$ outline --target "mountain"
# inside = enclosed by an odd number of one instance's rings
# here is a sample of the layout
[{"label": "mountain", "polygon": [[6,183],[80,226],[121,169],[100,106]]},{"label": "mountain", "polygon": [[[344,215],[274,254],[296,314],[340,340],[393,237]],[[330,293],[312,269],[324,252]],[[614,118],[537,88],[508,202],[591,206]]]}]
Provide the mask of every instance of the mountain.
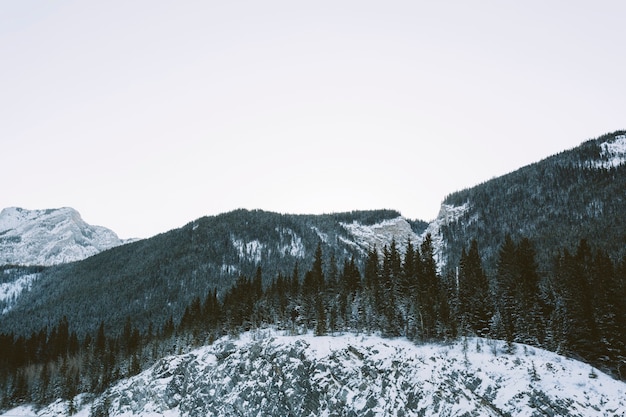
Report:
[{"label": "mountain", "polygon": [[38,210],[27,210],[22,208],[13,207],[3,209],[0,213],[0,265],[36,265],[47,266],[81,260],[98,253],[124,243],[114,232],[104,227],[90,225],[85,222],[77,211],[68,207],[56,209]]},{"label": "mountain", "polygon": [[[210,345],[183,354],[165,357],[144,372],[119,382],[97,397],[81,394],[51,404],[36,413],[43,416],[66,416],[72,409],[76,416],[141,416],[282,415],[321,416],[325,415],[444,416],[617,416],[626,414],[626,385],[611,378],[586,364],[529,346],[518,344],[511,346],[499,341],[477,338],[462,339],[450,344],[415,344],[401,338],[390,339],[377,336],[348,334],[333,336],[291,335],[273,330],[258,330],[242,334],[238,338],[225,337]],[[35,411],[26,405],[8,411],[0,416],[34,415]]]},{"label": "mountain", "polygon": [[404,244],[407,240],[418,241],[427,223],[407,220],[393,210],[359,211],[321,215],[288,215],[255,210],[237,210],[232,212],[197,219],[182,227],[150,238],[115,247],[79,262],[57,265],[41,271],[5,269],[4,282],[5,289],[4,306],[0,286],[0,330],[28,334],[65,317],[80,325],[79,333],[94,331],[102,320],[106,321],[109,331],[120,331],[128,316],[144,331],[151,325],[160,326],[171,316],[177,321],[182,317],[185,307],[196,297],[202,297],[216,289],[221,297],[240,276],[253,277],[261,267],[265,285],[269,285],[279,274],[290,275],[297,264],[302,272],[311,266],[317,246],[321,246],[329,267],[333,256],[337,263],[354,256],[359,263],[374,244],[379,249],[395,240]]},{"label": "mountain", "polygon": [[309,410],[309,415],[624,415],[624,385],[607,377],[623,380],[626,355],[626,264],[624,238],[626,134],[618,131],[446,198],[435,222],[409,221],[393,210],[359,211],[312,216],[241,210],[197,219],[184,226],[147,239],[115,247],[79,261],[49,266],[5,266],[0,268],[0,407],[13,415],[34,413],[34,408],[14,408],[21,404],[51,405],[37,412],[49,415],[69,414],[90,415],[235,415],[296,414]]},{"label": "mountain", "polygon": [[537,251],[537,260],[544,271],[550,271],[557,255],[564,249],[573,250],[583,238],[616,260],[626,255],[626,164],[626,131],[618,131],[583,143],[578,147],[564,151],[500,177],[492,179],[476,186],[450,194],[444,200],[438,217],[429,226],[427,232],[431,233],[437,244],[440,266],[448,265],[452,270],[458,265],[463,247],[468,248],[472,239],[476,238],[487,269],[493,273],[498,252],[507,234],[515,240],[528,237]]}]

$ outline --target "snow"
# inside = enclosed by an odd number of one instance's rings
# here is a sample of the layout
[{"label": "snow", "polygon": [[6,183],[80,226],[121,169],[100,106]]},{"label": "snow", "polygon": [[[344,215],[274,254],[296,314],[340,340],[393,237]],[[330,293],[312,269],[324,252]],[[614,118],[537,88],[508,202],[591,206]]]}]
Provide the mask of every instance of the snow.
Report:
[{"label": "snow", "polygon": [[249,242],[245,242],[244,240],[238,239],[231,235],[231,241],[233,245],[238,252],[239,259],[245,259],[256,263],[260,263],[262,256],[262,252],[265,248],[265,245],[258,240],[253,240]]},{"label": "snow", "polygon": [[0,315],[5,314],[11,309],[12,305],[20,294],[24,291],[29,291],[33,283],[38,278],[40,274],[30,274],[22,276],[13,282],[5,283],[0,283],[0,302],[4,302],[7,304],[0,313]]},{"label": "snow", "polygon": [[[540,415],[577,416],[621,416],[626,414],[626,384],[615,380],[586,364],[526,345],[514,344],[511,351],[505,342],[479,338],[468,338],[445,344],[415,344],[403,338],[386,339],[375,335],[355,334],[315,337],[311,333],[296,335],[271,329],[247,332],[236,338],[224,337],[212,345],[199,348],[186,354],[163,358],[151,368],[136,376],[119,382],[105,394],[111,416],[256,415],[284,415],[289,414],[310,415],[397,415],[414,416],[513,415],[522,417]],[[59,401],[34,413],[34,408],[22,407],[8,411],[0,417],[34,415],[65,416],[63,403]],[[78,416],[87,416],[92,404],[83,401],[85,397],[77,397]],[[101,403],[105,397],[99,396],[94,400]]]},{"label": "snow", "polygon": [[299,258],[304,258],[306,253],[303,241],[294,231],[288,228],[276,228],[275,230],[280,234],[278,246],[271,246],[256,239],[248,241],[235,237],[237,236],[231,235],[231,243],[236,250],[240,259],[249,261],[257,264],[261,262],[264,253],[269,254],[275,250],[283,256],[290,255]]},{"label": "snow", "polygon": [[13,207],[3,209],[0,213],[0,264],[41,265],[49,265],[77,261],[127,242],[120,240],[114,232],[106,228],[87,224],[76,210],[67,207],[58,209],[38,210],[29,210]]},{"label": "snow", "polygon": [[341,237],[340,238],[345,244],[356,245],[364,255],[370,248],[376,247],[380,252],[385,246],[389,247],[394,239],[395,240],[399,251],[403,252],[409,239],[414,243],[421,241],[420,237],[414,233],[409,223],[402,217],[398,217],[394,219],[390,219],[371,225],[365,225],[355,221],[351,223],[339,223],[354,237],[354,242]]},{"label": "snow", "polygon": [[279,252],[285,255],[290,255],[297,258],[304,258],[306,254],[306,250],[303,243],[301,237],[297,235],[294,231],[288,228],[276,228],[276,230],[280,235],[280,240],[282,245],[279,248]]},{"label": "snow", "polygon": [[460,206],[456,206],[447,204],[442,204],[440,211],[436,219],[432,221],[422,235],[421,240],[428,234],[430,234],[432,239],[435,259],[440,270],[445,265],[446,261],[444,257],[446,243],[445,242],[441,231],[442,227],[446,226],[459,220],[463,215],[469,211],[470,207],[469,203],[466,203]]},{"label": "snow", "polygon": [[601,150],[600,159],[596,161],[593,161],[589,164],[594,168],[604,168],[604,169],[617,167],[626,163],[626,135],[615,135],[613,142],[605,142],[601,144]]},{"label": "snow", "polygon": [[311,228],[318,236],[322,242],[327,243],[329,242],[329,235],[323,232],[318,228],[314,226],[311,226]]}]

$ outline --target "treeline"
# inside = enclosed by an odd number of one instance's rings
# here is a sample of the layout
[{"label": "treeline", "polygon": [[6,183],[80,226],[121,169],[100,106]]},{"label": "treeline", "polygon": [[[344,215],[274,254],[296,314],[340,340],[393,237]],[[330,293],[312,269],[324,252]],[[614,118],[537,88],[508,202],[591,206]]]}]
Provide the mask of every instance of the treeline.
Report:
[{"label": "treeline", "polygon": [[181,353],[227,334],[235,335],[251,329],[272,326],[294,333],[313,331],[317,336],[345,332],[374,332],[389,337],[402,336],[418,342],[445,341],[468,335],[496,338],[511,342],[523,342],[582,359],[624,380],[626,373],[626,258],[616,263],[600,250],[595,251],[582,239],[574,252],[563,250],[555,259],[550,274],[538,266],[534,246],[529,239],[514,240],[508,235],[499,248],[496,272],[490,276],[484,270],[476,240],[463,249],[455,272],[442,275],[437,271],[432,240],[428,235],[420,245],[409,242],[402,249],[394,242],[381,250],[372,247],[361,265],[353,258],[342,260],[324,258],[321,246],[317,248],[311,268],[300,272],[298,265],[288,274],[279,274],[266,286],[260,266],[253,277],[240,276],[232,288],[220,296],[215,290],[193,299],[178,322],[170,318],[157,329],[152,326],[142,333],[128,317],[121,334],[107,334],[103,322],[95,333],[79,338],[65,317],[50,329],[46,328],[27,337],[0,333],[0,409],[26,402],[46,404],[57,398],[71,399],[79,392],[100,393],[120,378],[136,374],[167,354]]}]

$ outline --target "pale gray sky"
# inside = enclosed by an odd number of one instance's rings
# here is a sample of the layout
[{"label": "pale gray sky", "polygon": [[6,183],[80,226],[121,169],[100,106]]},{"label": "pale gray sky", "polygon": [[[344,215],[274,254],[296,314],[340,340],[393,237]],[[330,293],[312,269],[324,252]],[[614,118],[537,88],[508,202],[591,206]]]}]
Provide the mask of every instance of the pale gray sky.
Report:
[{"label": "pale gray sky", "polygon": [[111,228],[122,237],[146,237],[177,227],[194,219],[243,207],[291,213],[316,213],[390,207],[411,218],[433,219],[445,195],[503,174],[610,131],[626,128],[626,28],[626,2],[618,1],[218,1],[109,0],[105,1],[37,1],[5,0],[0,3],[0,172],[0,207],[14,206],[35,209],[70,206],[80,211],[86,221]]}]

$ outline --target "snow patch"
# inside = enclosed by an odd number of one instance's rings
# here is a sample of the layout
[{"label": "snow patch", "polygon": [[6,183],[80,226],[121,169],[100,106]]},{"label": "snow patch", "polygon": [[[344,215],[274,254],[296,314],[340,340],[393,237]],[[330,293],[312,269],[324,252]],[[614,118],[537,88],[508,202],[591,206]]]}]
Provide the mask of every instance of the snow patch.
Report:
[{"label": "snow patch", "polygon": [[237,265],[226,264],[222,264],[220,268],[221,274],[228,275],[233,275],[240,272],[239,266]]},{"label": "snow patch", "polygon": [[288,255],[298,258],[304,258],[306,254],[305,248],[302,239],[292,230],[288,228],[278,228],[274,229],[280,234],[280,242],[279,252],[283,254],[283,256]]},{"label": "snow patch", "polygon": [[258,240],[253,240],[249,242],[245,242],[244,240],[238,239],[231,235],[231,241],[233,245],[237,251],[240,259],[244,259],[256,263],[260,263],[262,259],[262,253],[266,246]]},{"label": "snow patch", "polygon": [[318,228],[314,226],[311,226],[311,228],[318,236],[323,243],[328,243],[329,241],[329,235],[323,232]]},{"label": "snow patch", "polygon": [[606,142],[601,144],[601,152],[599,160],[590,162],[591,167],[599,169],[601,168],[606,169],[620,166],[626,163],[626,135],[616,135],[613,142]]},{"label": "snow patch", "polygon": [[446,264],[445,253],[446,243],[443,237],[442,228],[455,222],[460,219],[463,215],[469,211],[470,207],[469,203],[467,202],[460,206],[456,206],[447,204],[442,204],[437,218],[431,222],[421,236],[422,240],[426,235],[430,234],[432,239],[435,259],[439,269],[441,270]]},{"label": "snow patch", "polygon": [[409,223],[402,216],[394,219],[390,219],[371,225],[364,225],[355,221],[351,223],[339,223],[355,238],[354,243],[340,237],[340,240],[347,244],[356,245],[364,255],[370,248],[376,247],[380,252],[386,245],[388,248],[395,239],[398,250],[402,252],[406,249],[406,244],[410,239],[413,243],[421,241],[419,236],[414,233]]},{"label": "snow patch", "polygon": [[6,314],[12,308],[20,294],[24,291],[29,291],[31,288],[33,283],[39,278],[40,274],[28,274],[30,275],[25,275],[10,283],[0,283],[0,303],[5,303],[5,306],[1,312],[0,315]]}]

